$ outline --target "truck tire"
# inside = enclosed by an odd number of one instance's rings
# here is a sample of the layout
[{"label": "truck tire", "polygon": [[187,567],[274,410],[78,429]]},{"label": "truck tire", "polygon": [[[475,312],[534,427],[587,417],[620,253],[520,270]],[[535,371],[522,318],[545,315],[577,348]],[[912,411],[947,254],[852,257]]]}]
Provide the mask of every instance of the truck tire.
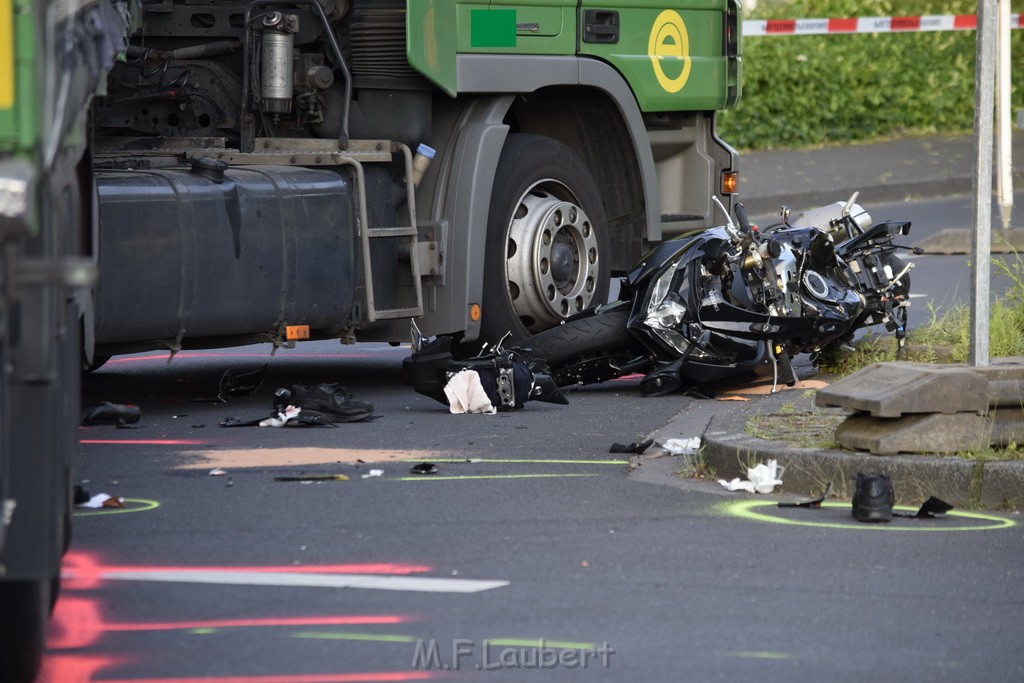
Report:
[{"label": "truck tire", "polygon": [[0,680],[11,683],[31,683],[35,678],[44,652],[46,633],[51,601],[49,580],[0,582],[0,659]]},{"label": "truck tire", "polygon": [[610,238],[604,206],[592,175],[579,154],[555,139],[529,134],[510,134],[499,160],[490,206],[485,254],[482,303],[481,340],[494,343],[508,336],[506,346],[560,323],[564,318],[606,301],[610,278]]}]

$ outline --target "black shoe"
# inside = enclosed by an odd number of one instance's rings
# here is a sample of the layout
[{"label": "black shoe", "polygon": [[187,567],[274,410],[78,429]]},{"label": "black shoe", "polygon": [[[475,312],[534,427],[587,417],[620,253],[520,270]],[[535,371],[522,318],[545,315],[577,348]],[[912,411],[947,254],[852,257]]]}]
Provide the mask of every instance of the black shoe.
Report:
[{"label": "black shoe", "polygon": [[894,494],[889,476],[878,474],[870,474],[858,473],[855,492],[852,504],[852,516],[860,522],[890,522],[893,516]]},{"label": "black shoe", "polygon": [[324,414],[333,422],[351,422],[364,420],[372,416],[374,409],[371,404],[355,400],[346,389],[335,384],[321,384],[311,388],[295,384],[291,389],[279,388],[275,393],[274,404],[275,410],[291,404],[305,411],[311,411]]}]

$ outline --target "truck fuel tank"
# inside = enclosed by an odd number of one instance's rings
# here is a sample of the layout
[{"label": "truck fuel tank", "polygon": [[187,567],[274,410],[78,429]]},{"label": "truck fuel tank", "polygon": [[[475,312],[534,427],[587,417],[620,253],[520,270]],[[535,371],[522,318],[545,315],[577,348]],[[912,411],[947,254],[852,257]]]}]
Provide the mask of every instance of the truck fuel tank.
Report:
[{"label": "truck fuel tank", "polygon": [[99,210],[99,280],[95,297],[96,344],[124,344],[271,333],[285,325],[303,324],[324,334],[338,332],[352,321],[355,297],[357,220],[352,179],[334,170],[271,166],[218,168],[215,162],[191,168],[99,171],[96,175]]}]

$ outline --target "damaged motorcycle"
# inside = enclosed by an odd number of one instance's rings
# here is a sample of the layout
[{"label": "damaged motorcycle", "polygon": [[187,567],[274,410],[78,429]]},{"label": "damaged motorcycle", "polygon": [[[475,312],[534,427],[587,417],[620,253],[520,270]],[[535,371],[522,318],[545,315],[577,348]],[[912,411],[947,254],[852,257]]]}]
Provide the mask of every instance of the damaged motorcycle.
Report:
[{"label": "damaged motorcycle", "polygon": [[532,336],[518,345],[518,353],[548,367],[558,387],[602,382],[635,373],[645,374],[640,386],[644,396],[662,395],[754,372],[772,375],[774,392],[780,381],[792,386],[798,380],[791,360],[800,353],[815,353],[851,342],[856,331],[879,323],[896,336],[899,351],[905,342],[911,264],[895,254],[900,248],[923,254],[922,250],[895,244],[895,238],[909,234],[910,221],[885,221],[873,225],[854,195],[848,200],[791,217],[784,206],[781,221],[762,229],[751,225],[742,204],[734,204],[736,223],[716,198],[727,224],[663,242],[634,265],[621,281],[620,300],[584,311],[558,326]]}]

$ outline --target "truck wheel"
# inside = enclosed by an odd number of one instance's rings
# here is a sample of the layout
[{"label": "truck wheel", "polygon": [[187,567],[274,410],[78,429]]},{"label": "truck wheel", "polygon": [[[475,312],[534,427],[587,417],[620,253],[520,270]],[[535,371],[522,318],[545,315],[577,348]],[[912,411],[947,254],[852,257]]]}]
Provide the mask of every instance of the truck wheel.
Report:
[{"label": "truck wheel", "polygon": [[527,134],[509,134],[500,158],[492,194],[485,252],[481,340],[495,343],[511,333],[506,345],[558,324],[564,318],[607,300],[610,276],[610,239],[604,207],[594,179],[581,157],[569,147],[551,138]]},{"label": "truck wheel", "polygon": [[44,649],[50,602],[50,580],[0,582],[0,638],[0,680],[16,683],[31,683],[34,679],[41,661]]}]

